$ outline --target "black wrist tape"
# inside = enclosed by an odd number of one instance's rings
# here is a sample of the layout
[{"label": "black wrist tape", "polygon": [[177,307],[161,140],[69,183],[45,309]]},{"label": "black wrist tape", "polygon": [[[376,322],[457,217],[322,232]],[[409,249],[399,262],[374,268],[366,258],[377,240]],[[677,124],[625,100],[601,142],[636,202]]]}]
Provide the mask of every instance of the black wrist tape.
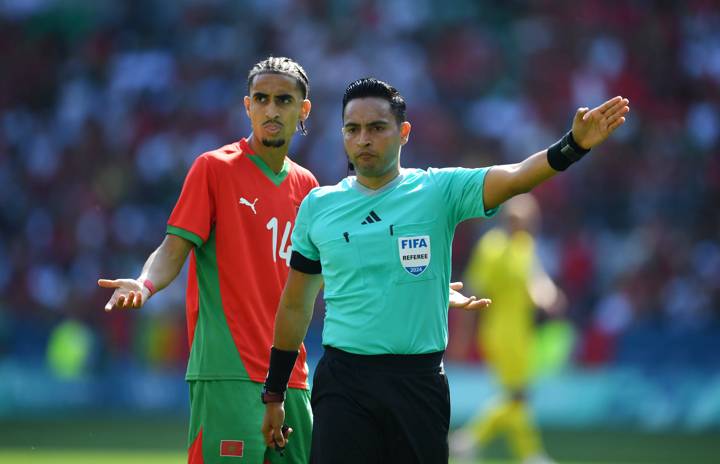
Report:
[{"label": "black wrist tape", "polygon": [[268,374],[264,385],[267,391],[275,393],[285,393],[289,380],[298,355],[298,351],[290,351],[280,350],[273,347],[271,349],[270,362]]},{"label": "black wrist tape", "polygon": [[559,141],[552,145],[547,150],[547,159],[550,166],[557,171],[564,171],[572,164],[578,161],[591,150],[589,149],[584,149],[579,146],[572,136],[572,131],[568,131]]}]

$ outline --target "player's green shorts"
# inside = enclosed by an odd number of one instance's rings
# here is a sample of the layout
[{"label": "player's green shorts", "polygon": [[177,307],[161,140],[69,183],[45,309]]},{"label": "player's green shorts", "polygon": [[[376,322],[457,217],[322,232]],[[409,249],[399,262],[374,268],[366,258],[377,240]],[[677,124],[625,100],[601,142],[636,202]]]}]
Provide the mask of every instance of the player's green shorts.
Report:
[{"label": "player's green shorts", "polygon": [[264,462],[294,464],[307,464],[309,460],[312,428],[312,415],[309,390],[288,389],[285,402],[286,424],[294,430],[282,457],[273,449],[267,448],[262,437],[261,428],[266,406],[260,400],[262,384],[250,381],[221,380],[223,381],[189,381],[190,393],[189,464],[235,463],[260,464]]}]

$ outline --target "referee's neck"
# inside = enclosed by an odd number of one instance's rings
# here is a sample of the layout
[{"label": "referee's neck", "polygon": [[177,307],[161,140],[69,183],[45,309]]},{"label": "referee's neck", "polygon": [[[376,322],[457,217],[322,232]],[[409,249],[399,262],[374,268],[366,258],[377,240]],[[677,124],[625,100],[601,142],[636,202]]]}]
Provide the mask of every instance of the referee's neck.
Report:
[{"label": "referee's neck", "polygon": [[358,173],[357,172],[356,178],[358,183],[367,188],[373,190],[377,190],[381,188],[398,177],[400,173],[400,169],[395,169],[383,175],[375,177],[364,176]]}]

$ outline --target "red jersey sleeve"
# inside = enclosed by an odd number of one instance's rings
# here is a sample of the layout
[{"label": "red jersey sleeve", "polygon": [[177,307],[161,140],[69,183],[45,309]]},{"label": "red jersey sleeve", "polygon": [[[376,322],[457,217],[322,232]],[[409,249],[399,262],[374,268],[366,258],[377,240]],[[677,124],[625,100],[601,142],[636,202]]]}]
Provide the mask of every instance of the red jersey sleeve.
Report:
[{"label": "red jersey sleeve", "polygon": [[215,219],[215,201],[212,181],[212,173],[210,169],[209,161],[206,156],[200,156],[194,162],[187,175],[180,195],[168,221],[167,233],[180,236],[192,242],[197,246],[201,246],[208,238]]}]

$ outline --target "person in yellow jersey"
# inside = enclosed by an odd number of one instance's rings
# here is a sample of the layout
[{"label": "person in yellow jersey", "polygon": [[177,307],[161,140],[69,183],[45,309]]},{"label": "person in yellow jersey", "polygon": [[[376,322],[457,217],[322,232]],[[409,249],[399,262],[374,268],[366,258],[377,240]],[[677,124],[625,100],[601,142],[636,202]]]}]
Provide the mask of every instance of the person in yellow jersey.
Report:
[{"label": "person in yellow jersey", "polygon": [[[525,464],[545,464],[553,462],[546,455],[526,402],[526,391],[531,378],[532,346],[535,328],[534,310],[539,308],[551,313],[560,312],[565,305],[565,297],[545,272],[539,260],[533,235],[539,223],[540,213],[536,200],[529,193],[512,198],[502,209],[503,227],[493,228],[483,235],[472,253],[464,278],[466,284],[473,290],[482,290],[493,302],[493,306],[481,314],[477,334],[479,344],[489,367],[496,376],[503,391],[501,399],[488,410],[483,412],[451,436],[451,448],[455,454],[469,455],[482,448],[499,435],[506,435],[512,454]],[[462,323],[457,326],[465,334],[457,334],[456,340],[467,340],[473,324]],[[465,313],[466,317],[473,313]]]}]

